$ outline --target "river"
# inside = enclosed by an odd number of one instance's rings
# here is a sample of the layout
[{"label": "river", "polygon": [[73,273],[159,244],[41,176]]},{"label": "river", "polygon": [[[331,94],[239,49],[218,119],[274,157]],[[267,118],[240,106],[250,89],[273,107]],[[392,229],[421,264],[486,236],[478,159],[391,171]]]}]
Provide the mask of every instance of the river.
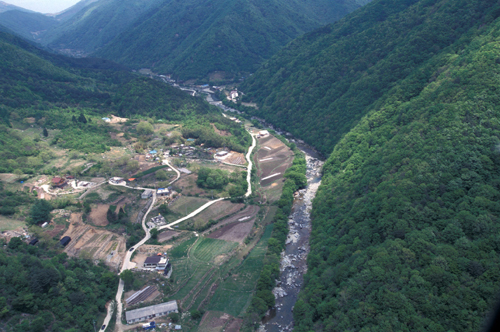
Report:
[{"label": "river", "polygon": [[299,191],[295,198],[292,213],[289,217],[289,233],[285,251],[281,254],[280,278],[276,288],[272,291],[276,298],[276,305],[265,317],[260,327],[259,332],[269,331],[267,332],[289,331],[293,331],[293,307],[297,300],[298,294],[303,284],[303,276],[307,270],[307,265],[306,261],[309,250],[309,240],[311,232],[311,221],[310,214],[313,200],[321,182],[320,170],[323,163],[313,151],[299,144],[298,147],[306,154],[307,168],[307,175],[308,184],[306,189]]}]

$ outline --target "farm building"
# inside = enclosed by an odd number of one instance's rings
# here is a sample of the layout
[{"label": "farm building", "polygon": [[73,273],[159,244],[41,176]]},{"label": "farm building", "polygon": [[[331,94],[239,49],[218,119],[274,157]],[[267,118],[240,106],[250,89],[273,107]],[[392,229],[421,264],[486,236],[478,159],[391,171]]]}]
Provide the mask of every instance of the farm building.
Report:
[{"label": "farm building", "polygon": [[61,177],[54,177],[51,181],[52,186],[54,187],[58,187],[60,188],[64,187],[65,184],[66,186],[66,179]]},{"label": "farm building", "polygon": [[152,197],[153,193],[153,191],[149,189],[145,190],[141,195],[142,200],[143,199],[147,199],[151,197]]},{"label": "farm building", "polygon": [[268,136],[269,134],[270,133],[266,130],[261,130],[263,131],[259,131],[259,135],[262,137]]},{"label": "farm building", "polygon": [[154,318],[155,317],[165,316],[171,313],[177,313],[178,309],[177,302],[174,300],[172,301],[156,305],[138,309],[132,310],[125,313],[127,323],[130,324]]},{"label": "farm building", "polygon": [[159,188],[157,191],[157,195],[160,196],[168,196],[170,194],[170,190],[167,188]]},{"label": "farm building", "polygon": [[227,151],[219,151],[221,152],[217,152],[216,155],[218,157],[222,157],[227,155],[230,153]]},{"label": "farm building", "polygon": [[59,244],[64,247],[71,241],[71,238],[68,236],[63,237],[60,241]]}]

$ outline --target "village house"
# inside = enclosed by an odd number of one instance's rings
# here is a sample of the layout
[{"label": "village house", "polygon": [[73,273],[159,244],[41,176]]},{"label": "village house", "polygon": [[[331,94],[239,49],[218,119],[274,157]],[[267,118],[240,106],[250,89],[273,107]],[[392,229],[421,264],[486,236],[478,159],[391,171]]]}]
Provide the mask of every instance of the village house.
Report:
[{"label": "village house", "polygon": [[52,186],[55,187],[60,188],[64,187],[67,183],[66,179],[61,177],[54,177],[51,181]]},{"label": "village house", "polygon": [[147,189],[141,194],[141,198],[144,199],[148,199],[153,196],[153,191],[151,189]]},{"label": "village house", "polygon": [[159,271],[164,271],[167,266],[169,262],[169,259],[165,256],[161,256],[163,255],[159,254],[155,256],[151,256],[146,259],[144,263],[144,268],[153,268]]}]

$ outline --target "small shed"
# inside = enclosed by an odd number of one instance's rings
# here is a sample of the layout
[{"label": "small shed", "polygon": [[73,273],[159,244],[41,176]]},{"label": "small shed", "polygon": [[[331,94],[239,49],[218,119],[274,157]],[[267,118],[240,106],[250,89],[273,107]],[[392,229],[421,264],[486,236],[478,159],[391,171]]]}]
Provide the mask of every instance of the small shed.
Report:
[{"label": "small shed", "polygon": [[68,236],[63,237],[60,241],[59,244],[64,247],[68,245],[71,240],[72,239]]},{"label": "small shed", "polygon": [[150,189],[145,190],[141,195],[141,198],[144,199],[148,199],[153,196],[153,191]]},{"label": "small shed", "polygon": [[32,239],[29,243],[29,245],[35,246],[33,245],[35,245],[40,241],[36,238]]}]

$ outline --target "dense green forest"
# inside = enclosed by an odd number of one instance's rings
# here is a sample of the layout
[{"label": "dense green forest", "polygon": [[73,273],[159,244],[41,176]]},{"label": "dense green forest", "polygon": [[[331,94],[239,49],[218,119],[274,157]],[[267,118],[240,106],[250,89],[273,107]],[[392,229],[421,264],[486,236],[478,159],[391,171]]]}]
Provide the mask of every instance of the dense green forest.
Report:
[{"label": "dense green forest", "polygon": [[419,68],[445,48],[454,43],[473,26],[481,22],[486,25],[498,16],[498,12],[492,11],[493,1],[459,1],[447,2],[430,0],[426,1],[411,0],[401,1],[384,0],[372,2],[339,22],[314,31],[295,40],[262,66],[257,73],[244,82],[241,88],[246,94],[246,99],[258,102],[260,109],[252,111],[252,115],[260,116],[296,135],[328,155],[341,137],[357,124],[362,117],[370,111],[380,109],[380,99],[389,91],[418,69],[419,75],[414,78],[402,101],[406,101],[418,94],[435,74],[431,71],[424,71]]},{"label": "dense green forest", "polygon": [[49,327],[51,331],[93,331],[93,320],[97,320],[104,311],[106,302],[112,299],[118,283],[118,277],[101,264],[95,265],[91,262],[78,259],[70,258],[64,253],[58,254],[55,242],[42,240],[35,246],[29,246],[18,238],[13,238],[0,252],[0,315],[1,319],[0,328],[6,331],[33,332],[46,331]]},{"label": "dense green forest", "polygon": [[135,68],[152,68],[156,72],[173,74],[176,78],[184,80],[194,78],[208,78],[211,73],[220,72],[230,78],[242,73],[254,72],[260,63],[274,54],[284,45],[301,34],[325,24],[339,19],[368,1],[339,0],[256,0],[252,1],[242,0],[188,0],[184,1],[167,1],[154,12],[137,20],[136,24],[122,33],[95,54]]},{"label": "dense green forest", "polygon": [[50,29],[58,25],[60,23],[54,17],[50,17],[46,15],[38,13],[18,10],[10,10],[0,14],[0,24],[10,29],[28,40],[32,40],[38,37],[37,33]]},{"label": "dense green forest", "polygon": [[478,331],[498,299],[500,269],[499,206],[500,192],[500,112],[497,92],[500,57],[500,8],[497,2],[484,0],[468,1],[414,0],[410,1],[376,0],[338,23],[313,32],[294,42],[264,66],[245,86],[261,108],[254,113],[272,121],[331,155],[324,167],[323,181],[313,205],[313,226],[305,285],[294,308],[295,331]]},{"label": "dense green forest", "polygon": [[82,51],[86,54],[92,53],[112,40],[121,33],[133,25],[135,21],[144,15],[149,15],[165,0],[151,0],[147,1],[137,0],[101,0],[87,5],[76,13],[70,18],[58,25],[49,29],[43,35],[40,40],[43,45],[47,45],[53,49],[68,49]]}]

